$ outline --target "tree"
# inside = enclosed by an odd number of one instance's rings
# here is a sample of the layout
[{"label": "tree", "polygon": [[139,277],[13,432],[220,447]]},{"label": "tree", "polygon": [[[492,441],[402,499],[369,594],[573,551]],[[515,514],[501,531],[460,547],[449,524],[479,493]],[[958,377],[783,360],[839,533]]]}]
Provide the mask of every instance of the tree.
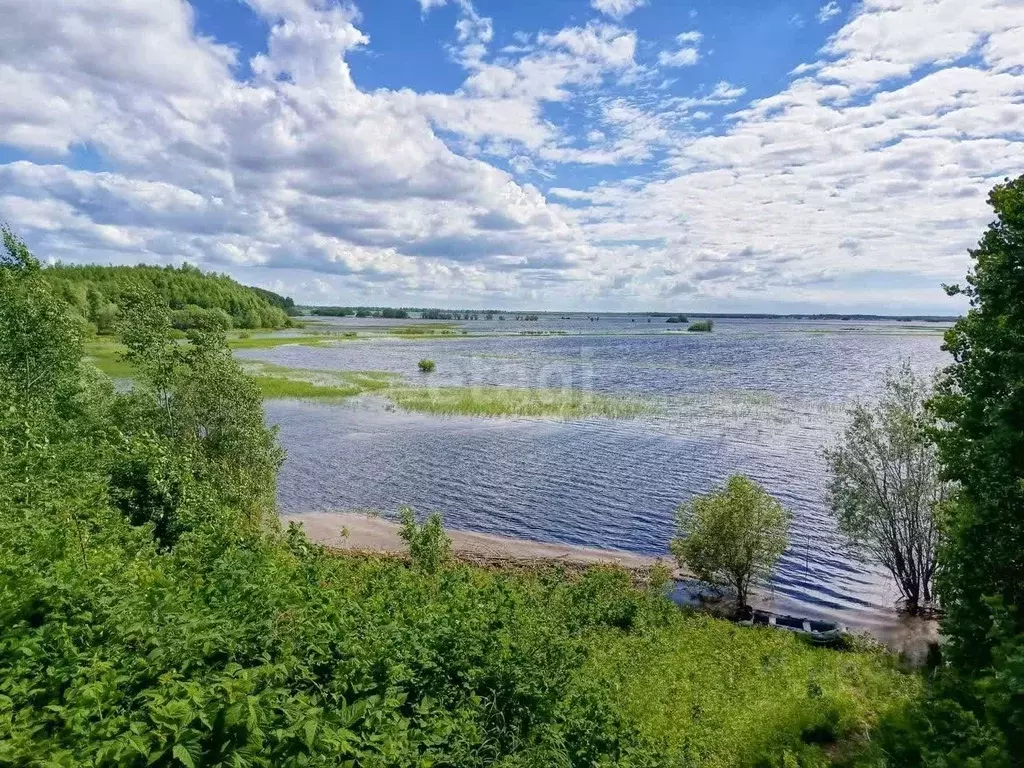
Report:
[{"label": "tree", "polygon": [[828,484],[828,501],[843,533],[891,572],[911,614],[917,612],[922,602],[930,602],[939,544],[938,516],[954,487],[940,478],[936,449],[927,432],[928,415],[925,406],[931,390],[905,363],[885,376],[882,398],[874,408],[859,403],[849,410],[850,421],[840,442],[824,452],[831,475]]},{"label": "tree", "polygon": [[[957,667],[972,673],[986,669],[1007,651],[996,651],[1002,642],[1024,635],[1024,176],[994,187],[988,199],[997,216],[971,254],[975,264],[964,286],[947,286],[948,294],[968,297],[970,309],[946,334],[944,347],[955,360],[942,374],[931,407],[941,424],[936,434],[940,458],[947,477],[961,486],[951,514],[948,539],[943,551],[938,583],[947,614],[942,627],[950,639],[946,655]],[[1017,721],[1018,738],[1024,741],[1024,723]],[[1024,656],[1024,642],[1018,640],[1017,656]]]},{"label": "tree", "polygon": [[[175,460],[188,460],[188,474],[207,485],[219,500],[242,513],[248,521],[256,523],[273,517],[277,472],[283,459],[283,451],[276,445],[276,430],[265,427],[262,398],[258,385],[243,370],[230,352],[222,329],[215,323],[188,331],[185,341],[175,337],[171,324],[172,313],[153,292],[141,291],[123,297],[120,334],[127,351],[125,356],[138,373],[135,388],[123,398],[122,410],[130,415],[119,418],[127,435],[141,441],[142,455],[162,457],[161,453],[150,448],[145,437],[150,430],[171,443]],[[164,494],[158,504],[151,501],[148,490],[168,483],[155,483],[149,469],[142,473],[139,462],[124,476],[130,480],[131,500],[143,489],[145,503],[132,502],[135,506],[165,508],[167,499],[187,499],[196,494]],[[161,457],[159,477],[170,477]]]},{"label": "tree", "polygon": [[83,353],[82,338],[82,325],[51,292],[41,276],[42,272],[39,262],[29,251],[26,245],[5,225],[1,230],[4,248],[0,256],[0,361],[0,392],[5,389],[11,393],[3,399],[21,403],[21,407],[36,407],[59,408],[67,405],[78,390],[81,373],[80,361]]},{"label": "tree", "polygon": [[681,565],[692,570],[698,578],[712,584],[726,584],[735,590],[738,609],[746,606],[750,585],[756,579],[766,577],[788,545],[788,532],[792,514],[755,482],[741,475],[734,475],[722,487],[679,506],[676,514],[679,537],[671,542],[670,549]]}]

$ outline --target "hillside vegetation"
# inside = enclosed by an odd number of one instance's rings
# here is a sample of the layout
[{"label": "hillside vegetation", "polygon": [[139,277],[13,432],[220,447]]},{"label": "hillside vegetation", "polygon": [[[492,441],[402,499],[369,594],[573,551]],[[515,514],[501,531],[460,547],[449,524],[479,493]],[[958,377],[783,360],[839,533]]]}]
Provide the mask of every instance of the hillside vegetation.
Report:
[{"label": "hillside vegetation", "polygon": [[267,290],[242,285],[226,275],[204,272],[193,266],[186,264],[180,267],[133,266],[55,265],[41,270],[53,293],[63,300],[100,333],[111,333],[116,325],[119,308],[127,299],[141,291],[146,291],[172,310],[171,322],[174,327],[184,330],[206,326],[211,326],[226,330],[231,328],[252,329],[262,328],[271,329],[285,327],[291,324],[289,313],[294,313],[294,301]]},{"label": "hillside vegetation", "polygon": [[274,507],[276,473],[283,456],[263,418],[259,387],[235,362],[218,328],[192,328],[183,343],[172,330],[172,311],[151,291],[126,296],[118,314],[118,331],[135,384],[124,392],[84,360],[83,324],[24,246],[7,232],[0,266],[0,553],[0,766],[662,766],[819,766],[871,756],[866,734],[877,720],[914,699],[920,679],[899,672],[884,653],[816,650],[781,632],[748,629],[676,610],[657,585],[638,590],[623,571],[598,568],[575,580],[556,571],[521,574],[486,571],[451,563],[438,522],[406,524],[412,562],[334,556],[311,544],[299,528],[281,532]]}]

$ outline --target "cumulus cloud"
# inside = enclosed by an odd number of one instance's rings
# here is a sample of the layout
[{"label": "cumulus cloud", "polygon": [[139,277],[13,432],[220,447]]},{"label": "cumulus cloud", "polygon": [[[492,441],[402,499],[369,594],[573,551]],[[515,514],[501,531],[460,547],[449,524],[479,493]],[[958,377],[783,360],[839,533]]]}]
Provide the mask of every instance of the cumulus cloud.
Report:
[{"label": "cumulus cloud", "polygon": [[662,66],[675,67],[691,66],[697,63],[701,58],[699,47],[703,37],[702,32],[692,30],[680,34],[675,38],[680,47],[673,51],[663,51],[659,54],[658,61]]},{"label": "cumulus cloud", "polygon": [[[197,33],[192,7],[182,0],[64,0],[58,17],[46,6],[0,1],[0,138],[19,158],[0,165],[0,213],[46,257],[103,262],[196,262],[315,300],[508,305],[763,307],[778,297],[811,306],[939,306],[937,284],[963,274],[965,253],[986,221],[985,192],[996,180],[1022,171],[1019,126],[1024,124],[1024,7],[1013,0],[865,0],[781,89],[750,102],[742,84],[710,81],[687,92],[663,88],[656,67],[683,66],[699,60],[702,34],[685,30],[667,52],[642,46],[636,31],[599,20],[515,37],[514,51],[492,52],[496,29],[468,0],[419,0],[422,14],[447,4],[456,12],[448,48],[465,73],[463,83],[448,93],[359,87],[348,60],[373,46],[355,6],[311,0],[246,0],[268,32],[261,54],[242,62],[235,48]],[[616,19],[638,5],[619,1],[598,9]]]},{"label": "cumulus cloud", "polygon": [[611,17],[617,20],[621,20],[638,8],[647,4],[647,0],[591,0],[591,5],[594,9]]}]

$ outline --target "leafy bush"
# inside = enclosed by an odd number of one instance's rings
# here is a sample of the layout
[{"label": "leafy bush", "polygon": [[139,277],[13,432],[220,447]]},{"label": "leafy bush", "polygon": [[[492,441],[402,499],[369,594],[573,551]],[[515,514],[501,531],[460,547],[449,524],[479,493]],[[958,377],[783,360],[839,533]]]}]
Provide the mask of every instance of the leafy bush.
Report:
[{"label": "leafy bush", "polygon": [[425,359],[421,359],[418,364],[419,370],[425,373],[433,372],[437,366],[433,360]]},{"label": "leafy bush", "polygon": [[690,324],[687,330],[693,332],[712,332],[714,325],[714,321],[710,319],[706,319],[704,320],[696,321]]},{"label": "leafy bush", "polygon": [[788,532],[791,514],[757,484],[745,477],[738,475],[730,478],[724,487],[694,498],[677,509],[677,525],[680,536],[671,542],[670,548],[681,564],[689,568],[701,579],[712,584],[726,584],[735,590],[738,608],[745,607],[752,580],[767,575],[788,545]]},{"label": "leafy bush", "polygon": [[400,536],[408,545],[410,557],[414,566],[428,573],[435,573],[451,559],[451,540],[444,532],[440,515],[432,512],[421,525],[416,522],[414,511],[408,507],[403,507],[400,512],[401,523]]}]

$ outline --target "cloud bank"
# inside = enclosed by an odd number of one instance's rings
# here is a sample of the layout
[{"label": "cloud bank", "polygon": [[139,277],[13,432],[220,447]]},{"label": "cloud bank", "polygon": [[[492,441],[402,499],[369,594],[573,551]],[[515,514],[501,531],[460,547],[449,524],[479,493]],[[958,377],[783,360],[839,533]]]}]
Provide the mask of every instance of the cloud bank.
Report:
[{"label": "cloud bank", "polygon": [[[622,21],[641,2],[593,0],[598,16],[560,29],[518,35],[516,44],[498,49],[494,25],[468,1],[420,0],[408,23],[427,13],[453,14],[449,55],[465,72],[462,84],[450,92],[360,87],[350,71],[349,58],[374,49],[356,6],[310,0],[247,0],[268,31],[264,49],[243,61],[236,48],[198,33],[193,8],[182,0],[65,0],[58,15],[44,5],[0,0],[0,138],[13,154],[0,167],[0,212],[43,256],[71,261],[176,263],[184,259],[313,301],[539,307],[765,309],[841,307],[885,311],[942,308],[937,283],[961,276],[969,248],[987,221],[985,191],[1006,175],[1024,172],[1024,6],[1013,0],[864,0],[811,59],[795,68],[778,92],[751,98],[741,83],[711,81],[684,94],[668,87],[674,74],[703,64],[707,41],[699,30],[681,29],[669,48],[652,47]],[[840,10],[829,2],[818,17],[829,22]],[[555,117],[575,111],[577,123]]]}]

